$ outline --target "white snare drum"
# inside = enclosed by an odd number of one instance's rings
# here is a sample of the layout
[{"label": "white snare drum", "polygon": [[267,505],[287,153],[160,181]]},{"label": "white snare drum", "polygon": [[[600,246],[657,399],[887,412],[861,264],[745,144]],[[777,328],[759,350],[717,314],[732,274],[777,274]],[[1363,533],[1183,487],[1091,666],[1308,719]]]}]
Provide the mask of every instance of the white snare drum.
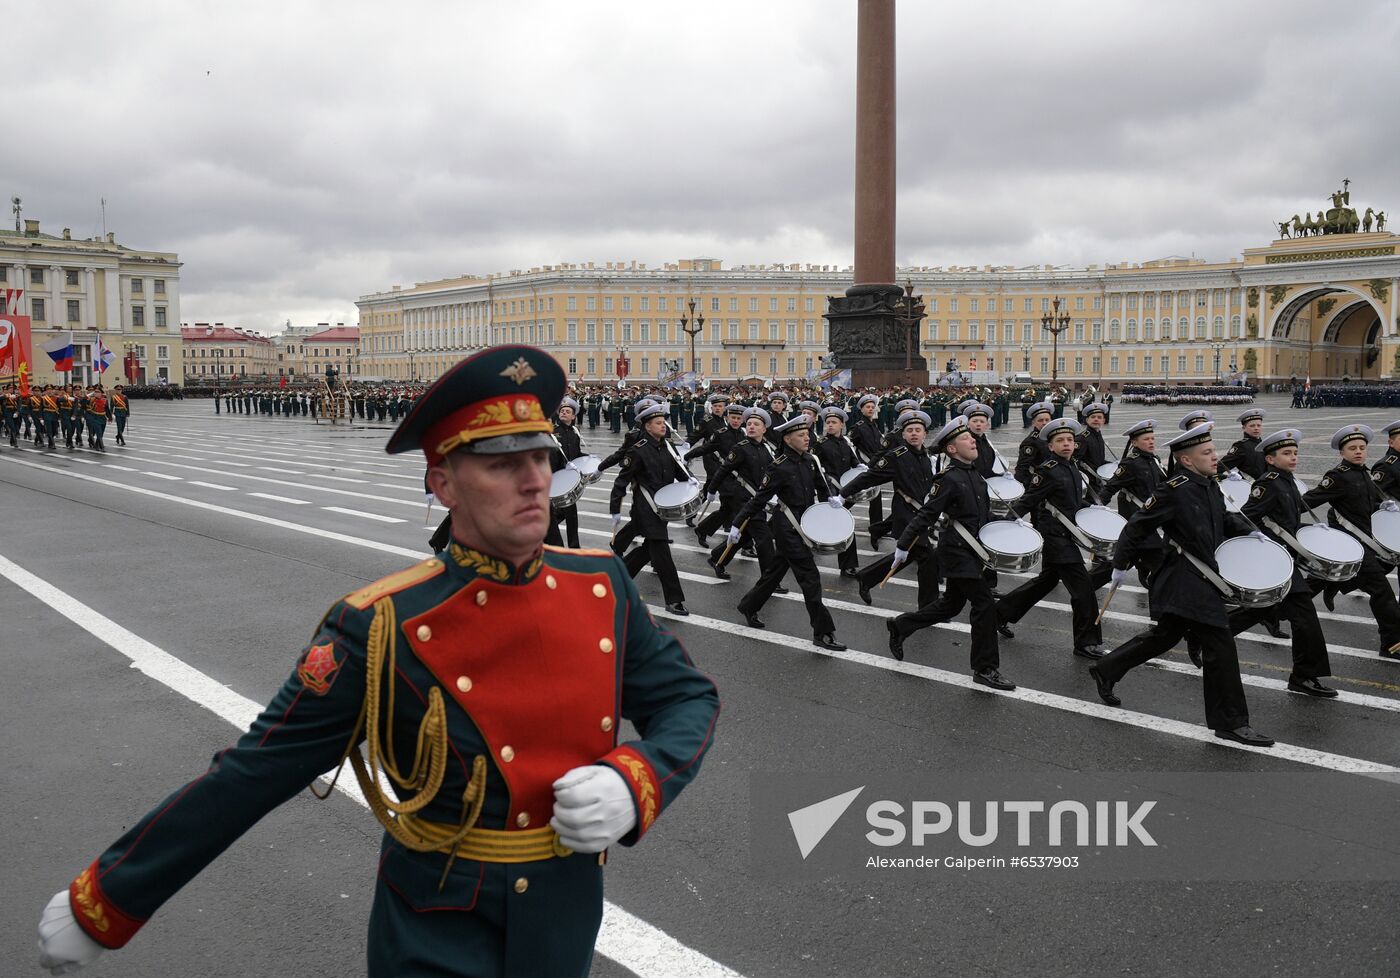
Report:
[{"label": "white snare drum", "polygon": [[855,535],[855,520],[848,510],[819,502],[807,507],[800,520],[801,531],[815,553],[826,554],[835,554],[843,552],[853,540]]},{"label": "white snare drum", "polygon": [[580,472],[566,468],[553,473],[551,480],[550,497],[552,506],[556,509],[563,509],[575,504],[582,494],[585,484]]},{"label": "white snare drum", "polygon": [[1251,483],[1243,479],[1237,480],[1226,479],[1218,483],[1224,495],[1226,508],[1230,512],[1240,512],[1248,500],[1251,488]]},{"label": "white snare drum", "polygon": [[1293,563],[1288,550],[1268,540],[1261,540],[1251,537],[1238,537],[1227,540],[1216,549],[1215,556],[1220,576],[1231,588],[1233,601],[1243,607],[1255,607],[1271,605],[1281,601],[1292,587]]},{"label": "white snare drum", "polygon": [[580,474],[585,485],[591,485],[597,482],[601,476],[600,468],[601,460],[597,455],[583,455],[573,460],[574,467]]},{"label": "white snare drum", "polygon": [[994,477],[986,480],[989,497],[989,505],[991,513],[995,515],[1005,517],[1011,515],[1011,505],[1025,494],[1025,487],[1014,478],[1002,475]]},{"label": "white snare drum", "polygon": [[1299,555],[1309,575],[1327,581],[1335,582],[1348,580],[1358,574],[1364,555],[1364,549],[1360,542],[1345,532],[1328,526],[1315,524],[1302,526],[1295,536],[1303,550]]},{"label": "white snare drum", "polygon": [[1102,481],[1106,482],[1113,478],[1117,471],[1119,464],[1117,461],[1111,461],[1103,464],[1097,467],[1096,472],[1098,476]]},{"label": "white snare drum", "polygon": [[1381,510],[1373,514],[1371,522],[1371,535],[1381,547],[1390,552],[1393,559],[1400,560],[1400,513]]},{"label": "white snare drum", "polygon": [[657,514],[664,520],[671,522],[683,521],[688,517],[697,513],[703,504],[703,497],[700,486],[685,482],[675,482],[656,491],[653,496],[653,500]]},{"label": "white snare drum", "polygon": [[857,465],[843,473],[839,480],[841,492],[844,499],[851,502],[859,502],[871,499],[880,493],[880,486],[874,486],[861,490],[853,495],[847,493],[847,486],[859,476],[868,471],[868,467],[862,463]]},{"label": "white snare drum", "polygon": [[977,538],[988,553],[988,559],[983,562],[990,569],[998,571],[1017,572],[1029,570],[1039,560],[1043,546],[1043,538],[1033,527],[1023,526],[1013,521],[998,521],[987,522],[978,533]]},{"label": "white snare drum", "polygon": [[1103,506],[1090,506],[1078,510],[1075,515],[1075,523],[1083,534],[1090,540],[1092,552],[1098,556],[1111,557],[1118,539],[1126,523],[1125,519],[1115,512]]}]

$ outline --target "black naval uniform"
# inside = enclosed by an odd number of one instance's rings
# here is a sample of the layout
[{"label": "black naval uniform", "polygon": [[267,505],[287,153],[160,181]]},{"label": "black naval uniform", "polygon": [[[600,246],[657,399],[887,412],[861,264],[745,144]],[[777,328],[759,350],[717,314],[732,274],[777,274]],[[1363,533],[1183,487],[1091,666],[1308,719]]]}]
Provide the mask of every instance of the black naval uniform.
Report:
[{"label": "black naval uniform", "polygon": [[942,596],[930,604],[923,604],[915,611],[902,614],[891,621],[888,627],[901,641],[917,630],[951,620],[959,614],[965,604],[970,604],[971,639],[970,664],[974,673],[999,668],[999,649],[995,599],[980,560],[954,527],[954,521],[962,525],[974,538],[991,517],[986,481],[973,465],[954,459],[936,479],[924,504],[906,526],[898,541],[899,550],[909,550],[922,539],[940,515],[946,515],[948,522],[940,532],[937,547],[938,568],[947,582]]},{"label": "black naval uniform", "polygon": [[[560,446],[558,451],[551,452],[551,469],[556,472],[565,468],[567,463],[584,455],[580,436],[575,424],[567,424],[558,419],[554,419],[554,435]],[[551,508],[551,520],[545,543],[562,546],[563,541],[558,528],[559,521],[564,521],[568,547],[576,549],[580,548],[579,535],[579,516],[576,502],[562,508]]]},{"label": "black naval uniform", "polygon": [[[849,494],[869,487],[891,483],[895,489],[891,521],[893,532],[901,537],[926,499],[934,478],[929,454],[922,447],[917,450],[903,444],[878,457],[868,471],[857,477],[846,487]],[[917,564],[918,602],[920,607],[933,603],[938,597],[938,569],[936,553],[923,539],[912,542],[910,561]],[[859,570],[858,577],[863,599],[869,590],[882,582],[893,564],[893,554],[888,554]]]},{"label": "black naval uniform", "polygon": [[1013,474],[1014,478],[1024,486],[1029,486],[1035,467],[1054,457],[1039,432],[1033,430],[1020,444]]},{"label": "black naval uniform", "polygon": [[1255,481],[1264,475],[1268,467],[1263,456],[1259,449],[1261,439],[1246,435],[1240,440],[1233,443],[1229,450],[1219,462],[1217,478],[1224,478],[1229,469],[1235,468]]},{"label": "black naval uniform", "polygon": [[[738,610],[747,617],[756,615],[779,585],[790,567],[802,591],[814,636],[832,635],[835,625],[822,600],[820,574],[812,554],[793,521],[799,520],[815,498],[825,505],[830,493],[809,452],[799,453],[785,445],[785,451],[774,459],[763,476],[756,492],[740,510],[736,517],[739,525],[749,520],[750,529],[758,522],[767,522],[776,546],[776,556],[762,572],[758,580],[739,602]],[[766,518],[766,506],[775,499],[785,506]]]},{"label": "black naval uniform", "polygon": [[[1386,497],[1400,501],[1400,454],[1393,450],[1388,450],[1385,456],[1372,466],[1372,478]],[[1397,579],[1400,580],[1400,568],[1397,568]]]},{"label": "black naval uniform", "polygon": [[[717,490],[735,517],[730,526],[742,526],[743,521],[738,519],[738,515],[756,491],[775,455],[770,444],[764,439],[753,439],[746,436],[730,450],[721,466],[706,482],[704,494]],[[773,562],[776,551],[772,533],[765,519],[750,520],[743,534],[740,547],[729,547],[727,541],[723,541],[711,551],[709,562],[721,576],[737,550],[744,545],[743,540],[751,541],[756,551],[761,573]]]},{"label": "black naval uniform", "polygon": [[[815,453],[832,491],[840,493],[840,478],[847,472],[858,464],[854,449],[845,435],[827,437],[815,445]],[[850,545],[838,555],[838,566],[842,572],[854,573],[858,565],[858,556],[854,538]]]},{"label": "black naval uniform", "polygon": [[[1328,515],[1329,525],[1345,531],[1336,518],[1340,515],[1363,531],[1369,531],[1373,514],[1385,498],[1379,486],[1365,466],[1342,461],[1338,466],[1328,471],[1319,484],[1301,497],[1310,508],[1327,502],[1332,508]],[[1363,560],[1359,572],[1351,580],[1337,584],[1323,584],[1323,592],[1345,593],[1358,588],[1369,596],[1371,610],[1378,626],[1381,652],[1385,654],[1400,641],[1400,607],[1387,579],[1392,563],[1381,559],[1372,549],[1363,543]]]},{"label": "black naval uniform", "polygon": [[[1149,587],[1149,609],[1155,623],[1100,660],[1093,668],[1111,684],[1120,680],[1129,670],[1172,649],[1187,631],[1197,634],[1202,645],[1206,723],[1213,730],[1231,730],[1249,724],[1248,709],[1223,596],[1185,557],[1169,546],[1161,569],[1152,577]],[[1240,516],[1226,510],[1222,493],[1215,480],[1184,470],[1164,484],[1127,523],[1115,549],[1113,567],[1124,570],[1137,561],[1139,546],[1159,529],[1212,570],[1219,572],[1214,553],[1226,537],[1252,531]]]},{"label": "black naval uniform", "polygon": [[[1295,559],[1292,583],[1289,592],[1278,605],[1253,608],[1241,608],[1229,614],[1230,630],[1234,636],[1255,624],[1274,620],[1277,615],[1285,616],[1291,624],[1291,645],[1293,660],[1292,678],[1307,679],[1331,675],[1326,642],[1312,598],[1313,594]],[[1271,521],[1290,535],[1296,535],[1301,524],[1301,516],[1306,510],[1292,474],[1266,466],[1266,471],[1255,481],[1242,514],[1269,537],[1287,550],[1288,546],[1265,520]]]},{"label": "black naval uniform", "polygon": [[978,458],[971,464],[984,479],[993,477],[996,458],[996,452],[985,434],[973,433],[974,439],[978,448]]},{"label": "black naval uniform", "polygon": [[[683,456],[687,461],[701,457],[708,483],[723,463],[724,456],[747,437],[741,426],[730,427],[724,415],[717,416],[710,414],[705,417],[700,424],[691,449]],[[731,504],[731,499],[721,492],[719,505],[696,526],[696,536],[704,546],[708,537],[722,527],[732,525],[735,509]]]},{"label": "black naval uniform", "polygon": [[1053,504],[1069,521],[1083,505],[1082,487],[1076,468],[1055,456],[1037,467],[1024,496],[1011,505],[1017,516],[1033,512],[1033,523],[1044,539],[1040,574],[1002,597],[997,610],[999,621],[1005,625],[1017,622],[1062,581],[1071,598],[1074,648],[1080,650],[1095,648],[1102,643],[1101,628],[1094,622],[1097,612],[1093,587],[1080,550],[1067,528],[1043,507],[1045,503]]},{"label": "black naval uniform", "polygon": [[[647,563],[651,564],[661,582],[666,605],[683,604],[684,595],[668,543],[667,522],[657,514],[650,499],[658,490],[690,476],[676,460],[665,440],[645,435],[622,460],[617,482],[633,489],[631,520],[644,537],[645,545],[634,548],[623,559],[634,579]],[[610,513],[620,513],[620,499],[615,492],[610,502]]]},{"label": "black naval uniform", "polygon": [[[848,430],[849,437],[858,457],[864,464],[871,465],[881,453],[881,432],[874,418],[868,418],[856,411]],[[882,496],[878,494],[870,500],[869,513],[869,526],[873,527],[884,520],[883,511]]]},{"label": "black naval uniform", "polygon": [[[1114,474],[1105,484],[1105,499],[1112,499],[1114,494],[1118,494],[1117,512],[1126,520],[1130,519],[1146,500],[1152,497],[1166,477],[1155,455],[1130,446],[1125,451]],[[1151,577],[1162,565],[1166,545],[1157,534],[1152,534],[1142,538],[1134,564],[1144,588],[1149,586]]]}]

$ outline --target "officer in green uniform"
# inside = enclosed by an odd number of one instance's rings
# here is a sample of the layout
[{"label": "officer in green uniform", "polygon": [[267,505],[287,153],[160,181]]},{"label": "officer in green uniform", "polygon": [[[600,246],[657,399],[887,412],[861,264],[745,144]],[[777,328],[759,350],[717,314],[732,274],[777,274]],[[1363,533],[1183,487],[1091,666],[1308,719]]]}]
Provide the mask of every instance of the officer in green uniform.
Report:
[{"label": "officer in green uniform", "polygon": [[[404,420],[386,447],[390,453],[424,449],[433,493],[453,513],[452,541],[432,558],[354,592],[331,606],[283,687],[236,745],[216,755],[209,770],[154,807],[49,902],[40,925],[41,965],[63,974],[130,940],[166,900],[268,812],[348,758],[373,813],[386,828],[369,928],[369,978],[587,974],[601,917],[606,848],[637,843],[695,775],[710,744],[719,707],[714,684],[693,666],[676,638],[653,622],[621,560],[607,551],[561,550],[542,546],[549,519],[551,416],[563,395],[564,375],[550,354],[532,347],[501,345],[464,360],[438,380]],[[623,718],[632,722],[638,738],[618,744]]]}]

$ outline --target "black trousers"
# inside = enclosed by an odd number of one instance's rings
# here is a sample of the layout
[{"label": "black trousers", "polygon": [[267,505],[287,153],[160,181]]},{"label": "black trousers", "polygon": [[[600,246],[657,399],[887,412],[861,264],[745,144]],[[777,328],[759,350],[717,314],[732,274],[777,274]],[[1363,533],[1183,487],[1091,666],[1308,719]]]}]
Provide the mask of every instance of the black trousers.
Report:
[{"label": "black trousers", "polygon": [[[911,547],[909,562],[917,566],[918,602],[920,607],[932,604],[939,596],[938,583],[939,575],[937,558],[933,548],[928,545],[927,541],[922,538]],[[863,586],[873,589],[881,584],[893,564],[894,558],[893,553],[883,556],[871,564],[859,569],[858,578]]]},{"label": "black trousers", "polygon": [[1380,564],[1369,553],[1357,576],[1335,588],[1340,593],[1348,593],[1352,590],[1360,590],[1368,595],[1370,608],[1377,623],[1382,650],[1387,650],[1400,642],[1400,605],[1390,587],[1388,579],[1388,567]]},{"label": "black trousers", "polygon": [[1063,583],[1070,595],[1073,619],[1074,648],[1084,648],[1102,644],[1101,627],[1095,623],[1097,612],[1093,586],[1088,572],[1081,561],[1059,564],[1043,564],[1040,574],[1002,597],[998,604],[998,619],[1008,625],[1017,622],[1033,607],[1053,590],[1057,583]]},{"label": "black trousers", "polygon": [[1248,724],[1249,718],[1234,639],[1228,627],[1206,625],[1174,614],[1164,614],[1159,621],[1098,661],[1096,668],[1109,682],[1119,682],[1132,668],[1170,651],[1185,634],[1194,634],[1201,644],[1203,663],[1203,691],[1207,726],[1214,730],[1231,729]]},{"label": "black trousers", "polygon": [[854,537],[848,547],[839,553],[837,557],[838,567],[842,570],[854,570],[858,569],[858,554]]},{"label": "black trousers", "polygon": [[952,620],[960,613],[965,604],[970,606],[971,641],[970,656],[970,667],[974,672],[999,668],[999,646],[997,633],[996,602],[985,577],[947,577],[943,595],[933,603],[919,607],[916,611],[902,614],[893,619],[893,627],[903,638],[921,629]]},{"label": "black trousers", "polygon": [[647,539],[642,546],[635,548],[625,556],[624,561],[634,580],[645,566],[650,563],[661,582],[665,604],[683,603],[684,596],[670,549],[664,539]]},{"label": "black trousers", "polygon": [[730,548],[727,539],[711,550],[712,563],[719,568],[725,568],[745,546],[752,544],[757,552],[761,575],[776,560],[776,549],[772,530],[765,518],[760,517],[751,520],[741,536],[739,543]]},{"label": "black trousers", "polygon": [[782,528],[768,528],[775,538],[777,551],[767,567],[763,569],[758,580],[739,602],[738,609],[742,614],[756,614],[771,596],[790,568],[801,590],[815,637],[834,633],[834,623],[822,600],[820,574],[812,554],[805,544],[786,523],[786,518],[780,515],[774,518],[785,522]]},{"label": "black trousers", "polygon": [[707,537],[715,533],[722,527],[727,527],[731,525],[736,509],[731,499],[727,499],[722,495],[715,509],[704,517],[696,527],[701,536]]},{"label": "black trousers", "polygon": [[1325,637],[1321,627],[1311,593],[1304,588],[1301,592],[1296,587],[1278,604],[1260,608],[1241,608],[1229,614],[1229,629],[1232,637],[1256,624],[1285,617],[1290,624],[1290,634],[1293,663],[1292,676],[1299,679],[1315,678],[1332,675]]},{"label": "black trousers", "polygon": [[[576,504],[557,510],[552,510],[550,525],[546,534],[545,542],[555,546],[565,546],[575,549],[580,548],[578,525],[579,518]],[[566,545],[559,531],[559,525],[562,521],[565,525],[568,541]]]}]

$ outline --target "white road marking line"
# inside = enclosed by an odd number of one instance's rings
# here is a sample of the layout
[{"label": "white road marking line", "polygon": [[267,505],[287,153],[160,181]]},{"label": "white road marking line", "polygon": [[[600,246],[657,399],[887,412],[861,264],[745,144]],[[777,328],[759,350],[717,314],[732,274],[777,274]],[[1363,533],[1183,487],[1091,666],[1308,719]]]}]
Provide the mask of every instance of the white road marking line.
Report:
[{"label": "white road marking line", "polygon": [[247,495],[254,497],[275,501],[296,505],[312,505],[309,501],[260,492],[248,492]]},{"label": "white road marking line", "polygon": [[189,484],[224,491],[237,491],[237,487],[223,485],[201,481],[194,480],[190,480]]},{"label": "white road marking line", "polygon": [[193,461],[204,462],[208,460],[205,458],[172,453],[168,456],[174,458],[179,458]]},{"label": "white road marking line", "polygon": [[347,508],[332,506],[322,506],[323,510],[349,515],[380,522],[391,523],[403,523],[407,522],[406,520]]},{"label": "white road marking line", "polygon": [[143,474],[160,479],[171,481],[182,481],[181,477],[150,471],[143,471]]},{"label": "white road marking line", "polygon": [[[129,660],[133,668],[241,730],[246,730],[261,712],[263,706],[229,688],[0,555],[0,574]],[[703,955],[609,901],[604,901],[604,917],[595,950],[639,975],[660,978],[741,978],[739,973]],[[335,782],[335,789],[365,808],[369,808],[356,780],[346,777]],[[334,772],[326,772],[320,779],[327,782]]]},{"label": "white road marking line", "polygon": [[83,464],[101,465],[102,464],[94,460],[72,456],[67,457],[68,461]]},{"label": "white road marking line", "polygon": [[309,474],[304,471],[265,466],[258,466],[260,470],[273,472],[283,474],[289,474],[299,476],[305,476]]},{"label": "white road marking line", "polygon": [[248,468],[252,467],[251,464],[232,461],[227,459],[223,459],[220,464],[223,464],[241,468]]},{"label": "white road marking line", "polygon": [[121,471],[132,472],[137,470],[123,465],[112,463],[107,463],[108,468]]},{"label": "white road marking line", "polygon": [[697,615],[677,616],[662,607],[649,606],[654,617],[663,618],[682,624],[690,624],[788,648],[909,675],[960,688],[1020,700],[1054,709],[1216,745],[1346,773],[1400,775],[1400,767],[1279,742],[1272,748],[1257,748],[1217,738],[1209,728],[1172,719],[1127,710],[1024,687],[1011,691],[999,691],[975,684],[971,676],[854,650],[835,652],[784,635]]},{"label": "white road marking line", "polygon": [[317,477],[334,481],[356,484],[366,484],[367,480],[336,476],[319,473],[307,473],[311,477]]}]

